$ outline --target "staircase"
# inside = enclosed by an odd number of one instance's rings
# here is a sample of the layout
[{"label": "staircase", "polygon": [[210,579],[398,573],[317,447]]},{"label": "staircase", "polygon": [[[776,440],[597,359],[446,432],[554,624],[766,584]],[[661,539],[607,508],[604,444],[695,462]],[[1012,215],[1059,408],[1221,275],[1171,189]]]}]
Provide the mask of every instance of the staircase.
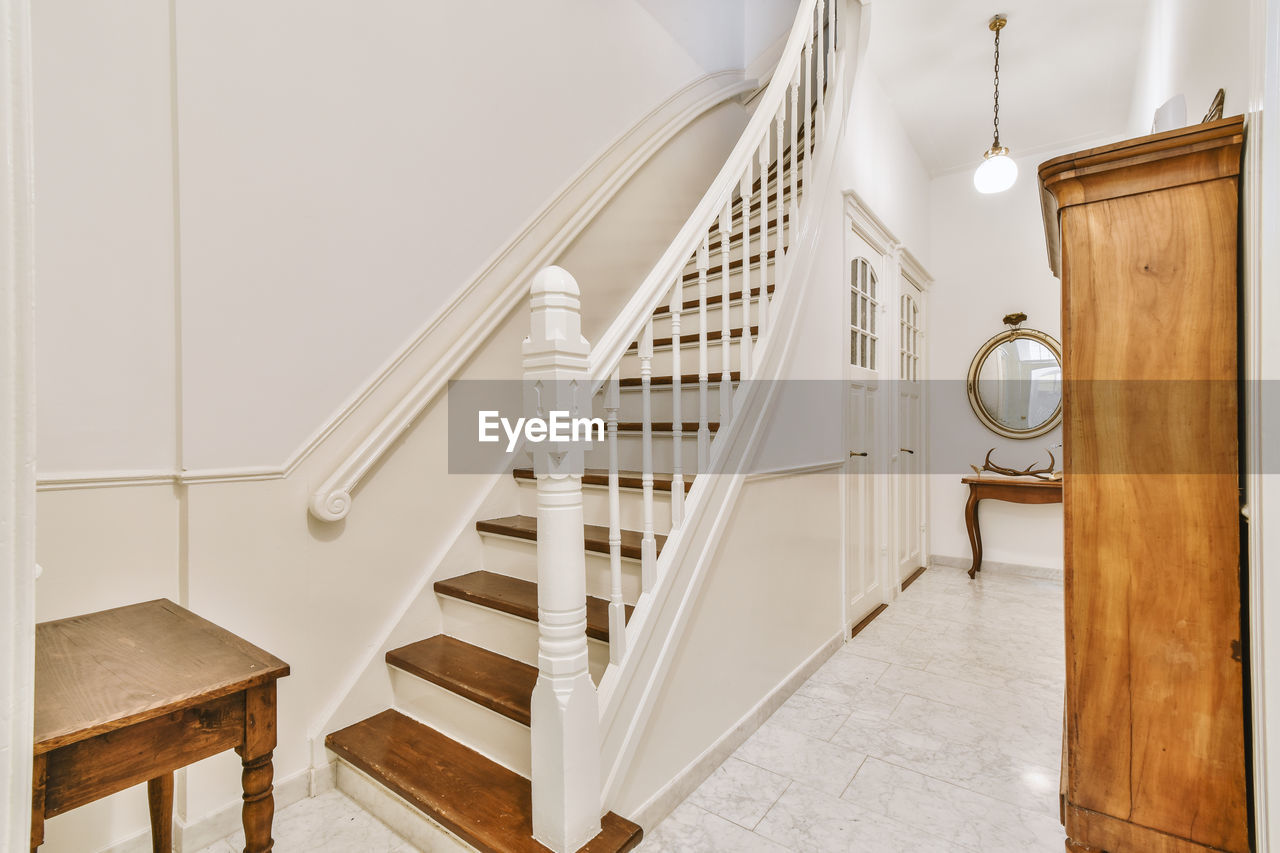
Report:
[{"label": "staircase", "polygon": [[[544,457],[510,472],[519,493],[519,514],[476,521],[483,556],[474,571],[434,582],[445,631],[385,653],[395,706],[326,736],[326,745],[340,761],[339,785],[359,800],[375,789],[393,793],[420,822],[408,836],[434,836],[452,849],[610,853],[633,849],[643,837],[641,827],[609,811],[600,818],[599,743],[595,689],[608,668],[626,660],[626,625],[659,581],[659,558],[685,522],[686,500],[719,459],[717,437],[732,426],[737,391],[756,369],[752,353],[767,343],[771,305],[782,296],[814,145],[823,130],[824,67],[834,60],[835,3],[802,2],[790,45],[738,148],[746,151],[745,170],[731,159],[673,248],[685,257],[682,266],[660,264],[627,308],[640,304],[643,313],[621,317],[590,356],[591,411],[607,421],[608,438],[579,456],[581,476],[551,481],[557,462]],[[587,351],[564,351],[563,342],[579,339],[573,281],[561,271],[534,284],[534,333],[526,344],[526,380],[535,355],[547,376],[563,380],[569,367],[587,377]],[[556,832],[555,825],[574,826],[574,786],[586,803],[588,833]],[[544,322],[568,333],[538,337]],[[549,734],[540,742],[539,706]],[[539,801],[535,788],[553,775]],[[534,696],[546,684],[544,705]]]}]

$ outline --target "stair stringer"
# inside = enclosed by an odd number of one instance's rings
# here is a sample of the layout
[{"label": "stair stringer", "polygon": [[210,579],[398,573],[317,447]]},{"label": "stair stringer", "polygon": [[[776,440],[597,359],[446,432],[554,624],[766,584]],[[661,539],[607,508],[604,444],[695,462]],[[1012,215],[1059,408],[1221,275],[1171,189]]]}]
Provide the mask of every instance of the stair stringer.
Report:
[{"label": "stair stringer", "polygon": [[[602,808],[635,812],[634,806],[618,802],[639,744],[682,639],[693,618],[693,610],[747,479],[740,460],[750,460],[768,428],[767,416],[778,389],[778,382],[747,382],[748,394],[743,416],[735,417],[720,438],[727,446],[716,450],[720,459],[736,460],[725,473],[713,472],[697,478],[686,500],[684,527],[669,540],[658,561],[658,586],[641,596],[627,630],[628,646],[624,660],[608,668],[599,686],[602,745]],[[832,87],[839,97],[832,97],[827,114],[828,131],[814,155],[814,188],[801,199],[800,233],[778,289],[781,294],[771,309],[771,335],[755,355],[756,377],[779,378],[795,345],[804,295],[810,285],[819,240],[834,223],[822,213],[841,192],[834,182],[837,152],[841,150],[854,73],[862,50],[847,48],[839,53]]]}]

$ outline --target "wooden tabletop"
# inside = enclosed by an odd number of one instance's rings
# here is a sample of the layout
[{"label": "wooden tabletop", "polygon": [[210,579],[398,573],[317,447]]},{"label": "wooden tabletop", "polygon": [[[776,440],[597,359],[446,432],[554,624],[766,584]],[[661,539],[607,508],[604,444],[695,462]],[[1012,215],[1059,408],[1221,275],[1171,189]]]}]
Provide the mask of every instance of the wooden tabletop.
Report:
[{"label": "wooden tabletop", "polygon": [[181,708],[269,682],[290,674],[287,663],[164,598],[148,602],[45,623],[36,626],[35,707],[35,754],[41,754],[59,747],[159,716]]},{"label": "wooden tabletop", "polygon": [[1002,485],[1061,489],[1063,480],[1045,480],[1036,478],[995,476],[991,477],[969,476],[962,478],[962,483],[984,485]]}]

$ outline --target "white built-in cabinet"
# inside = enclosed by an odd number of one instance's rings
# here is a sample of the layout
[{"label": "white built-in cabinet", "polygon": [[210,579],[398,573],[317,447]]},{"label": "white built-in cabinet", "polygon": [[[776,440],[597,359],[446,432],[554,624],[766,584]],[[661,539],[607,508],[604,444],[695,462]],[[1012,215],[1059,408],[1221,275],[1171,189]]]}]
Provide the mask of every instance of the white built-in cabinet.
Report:
[{"label": "white built-in cabinet", "polygon": [[926,563],[927,547],[927,472],[925,372],[928,274],[854,194],[848,194],[844,246],[844,310],[841,316],[844,358],[845,434],[847,453],[844,475],[845,614],[847,625],[854,625],[897,595],[902,581]]}]

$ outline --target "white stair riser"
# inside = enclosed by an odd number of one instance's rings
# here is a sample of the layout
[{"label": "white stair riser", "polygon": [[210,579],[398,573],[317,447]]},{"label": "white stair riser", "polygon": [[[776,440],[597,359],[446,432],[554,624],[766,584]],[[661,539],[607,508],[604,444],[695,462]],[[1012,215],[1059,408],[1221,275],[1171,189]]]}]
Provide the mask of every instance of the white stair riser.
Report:
[{"label": "white stair riser", "polygon": [[[537,583],[536,542],[482,533],[484,544],[484,569],[488,571]],[[609,600],[611,592],[610,563],[608,554],[586,551],[586,586],[588,595]],[[638,600],[640,592],[640,565],[638,561],[623,558],[622,563],[623,597],[627,604],[633,604]]]},{"label": "white stair riser", "polygon": [[[655,349],[651,365],[651,376],[665,376],[674,375],[674,358],[672,348]],[[680,371],[681,376],[698,373],[700,357],[698,342],[683,344],[680,349],[681,362]],[[709,379],[716,377],[723,371],[723,343],[718,340],[707,342],[707,367]],[[623,356],[620,366],[620,377],[625,378],[638,378],[641,374],[641,361],[637,352],[631,352]],[[741,337],[733,337],[730,342],[729,372],[741,370]],[[670,391],[669,387],[662,390]]]},{"label": "white stair riser", "polygon": [[[673,395],[672,386],[652,386],[650,395],[651,421],[672,421]],[[621,389],[619,418],[620,422],[639,422],[642,416],[643,396],[639,387]],[[699,420],[699,389],[696,383],[682,383],[680,396],[682,420],[687,422]],[[707,391],[707,420],[711,422],[720,421],[719,383],[715,381],[719,374],[710,376]],[[603,411],[598,400],[593,415],[603,417]]]},{"label": "white stair riser", "polygon": [[[681,325],[682,334],[696,333],[698,326],[698,309],[695,307],[682,310]],[[654,316],[654,338],[671,337],[671,314],[664,313]],[[721,331],[722,315],[719,303],[712,303],[707,305],[707,329],[711,332]],[[731,304],[729,315],[731,329],[741,328],[742,309],[740,300],[733,300]],[[708,286],[708,298],[720,295],[720,288]],[[753,297],[752,316],[758,316],[758,295]],[[696,290],[688,299],[697,299]]]},{"label": "white stair riser", "polygon": [[[740,266],[733,266],[729,278],[729,287],[730,293],[741,291],[743,279]],[[718,272],[708,276],[708,297],[723,293],[722,277]],[[694,280],[683,283],[682,302],[698,299],[698,280]],[[760,266],[758,262],[753,262],[750,267],[750,276],[751,288],[760,286]],[[774,260],[766,262],[766,275],[769,285],[776,285],[777,278]],[[694,329],[693,321],[684,324],[682,315],[682,332],[688,332]],[[740,252],[731,253],[730,260],[731,264],[741,260]],[[720,265],[720,254],[716,252],[712,262],[712,267]],[[736,305],[730,316],[736,319],[741,316]],[[753,304],[751,314],[754,323],[758,308]],[[757,254],[758,248],[753,245],[752,255]],[[696,310],[688,314],[696,318]]]},{"label": "white stair riser", "polygon": [[[609,502],[607,486],[583,485],[584,520],[587,524],[609,525]],[[624,529],[643,530],[643,495],[640,489],[619,488],[620,527]],[[656,533],[666,534],[670,527],[670,492],[654,490],[654,528]],[[522,479],[517,481],[520,487],[520,511],[523,515],[536,516],[536,481]]]},{"label": "white stair riser", "polygon": [[[618,450],[620,470],[641,470],[643,445],[641,433],[619,433]],[[654,472],[671,473],[674,450],[672,433],[653,433],[653,468]],[[697,471],[697,436],[695,431],[687,431],[683,434],[681,444],[683,465],[682,471],[687,477]],[[602,445],[586,452],[586,466],[605,468],[608,462],[608,448]],[[714,440],[714,432],[709,437]]]},{"label": "white stair riser", "polygon": [[428,850],[434,853],[475,853],[475,849],[429,818],[417,808],[340,758],[335,763],[335,784],[337,788],[419,850]]},{"label": "white stair riser", "polygon": [[[481,605],[441,595],[439,599],[446,634],[468,643],[534,666],[538,666],[538,626],[536,622],[507,614]],[[608,643],[588,638],[589,668],[593,679],[597,684],[609,662]]]},{"label": "white stair riser", "polygon": [[528,727],[440,686],[389,665],[396,709],[527,778],[531,775],[530,732]]}]

